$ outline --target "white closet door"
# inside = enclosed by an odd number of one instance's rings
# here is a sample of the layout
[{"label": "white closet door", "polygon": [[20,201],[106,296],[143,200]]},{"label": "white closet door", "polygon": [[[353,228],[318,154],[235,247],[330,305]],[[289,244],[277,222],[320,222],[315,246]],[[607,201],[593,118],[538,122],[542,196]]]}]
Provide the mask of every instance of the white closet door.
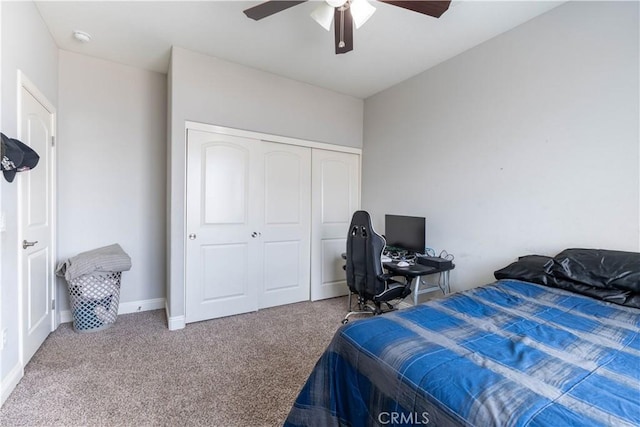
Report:
[{"label": "white closet door", "polygon": [[308,300],[310,292],[310,238],[311,216],[311,148],[274,143],[262,142],[262,157],[264,166],[262,180],[263,206],[259,240],[262,251],[262,264],[256,267],[261,269],[261,287],[259,291],[259,308],[263,308]]},{"label": "white closet door", "polygon": [[311,300],[316,300],[344,295],[348,293],[345,272],[343,268],[344,261],[341,257],[342,253],[346,252],[346,238],[352,214],[359,208],[360,197],[359,168],[359,156],[354,154],[314,149],[312,153],[312,209],[313,213],[312,230]]},{"label": "white closet door", "polygon": [[186,323],[258,310],[258,296],[259,270],[252,266],[260,256],[260,247],[257,227],[260,223],[260,180],[262,165],[260,157],[260,141],[205,132],[188,130],[187,175],[186,283]]}]

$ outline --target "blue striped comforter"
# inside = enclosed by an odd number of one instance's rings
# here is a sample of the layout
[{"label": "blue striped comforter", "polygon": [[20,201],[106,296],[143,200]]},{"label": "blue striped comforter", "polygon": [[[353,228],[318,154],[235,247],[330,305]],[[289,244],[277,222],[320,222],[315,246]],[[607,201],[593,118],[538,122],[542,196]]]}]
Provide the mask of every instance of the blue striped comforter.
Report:
[{"label": "blue striped comforter", "polygon": [[640,426],[640,310],[616,305],[561,290],[513,280],[503,280],[494,284],[474,289],[412,308],[353,322],[341,328],[317,364],[294,404],[285,423],[289,426],[453,425],[496,426]]}]

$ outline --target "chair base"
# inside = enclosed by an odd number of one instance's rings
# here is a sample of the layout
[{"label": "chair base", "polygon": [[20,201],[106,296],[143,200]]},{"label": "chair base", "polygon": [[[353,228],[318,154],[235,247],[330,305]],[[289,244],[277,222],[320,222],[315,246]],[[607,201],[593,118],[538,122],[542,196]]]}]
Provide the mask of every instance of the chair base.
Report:
[{"label": "chair base", "polygon": [[364,298],[358,295],[358,310],[352,310],[352,303],[351,298],[354,293],[350,292],[349,294],[348,305],[349,312],[345,316],[341,322],[343,324],[348,323],[350,316],[360,314],[374,315],[378,315],[389,312],[397,310],[395,307],[388,302],[383,303],[387,306],[387,310],[383,310],[380,306],[382,302],[374,302],[374,306],[367,304]]},{"label": "chair base", "polygon": [[344,324],[348,323],[350,315],[354,315],[363,314],[374,315],[376,314],[374,310],[370,309],[369,305],[366,307],[370,310],[352,311],[351,311],[345,315],[345,316],[341,322],[343,324]]}]

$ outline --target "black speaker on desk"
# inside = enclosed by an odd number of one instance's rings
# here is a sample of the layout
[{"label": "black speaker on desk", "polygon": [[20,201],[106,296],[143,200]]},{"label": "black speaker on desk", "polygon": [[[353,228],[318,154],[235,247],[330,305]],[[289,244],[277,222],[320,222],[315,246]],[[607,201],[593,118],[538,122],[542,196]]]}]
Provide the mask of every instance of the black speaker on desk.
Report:
[{"label": "black speaker on desk", "polygon": [[415,261],[419,264],[435,268],[444,270],[452,268],[452,261],[444,258],[438,257],[421,256],[417,256]]}]

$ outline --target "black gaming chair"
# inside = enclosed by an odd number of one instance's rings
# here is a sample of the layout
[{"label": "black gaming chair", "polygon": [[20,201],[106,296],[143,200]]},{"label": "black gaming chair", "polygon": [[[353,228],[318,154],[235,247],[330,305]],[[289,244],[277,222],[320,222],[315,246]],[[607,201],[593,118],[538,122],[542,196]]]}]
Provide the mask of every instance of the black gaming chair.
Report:
[{"label": "black gaming chair", "polygon": [[[391,275],[384,273],[381,257],[386,244],[385,239],[374,231],[369,213],[365,211],[358,211],[353,214],[347,238],[346,269],[347,283],[350,291],[349,298],[349,310],[352,310],[351,295],[356,293],[358,301],[358,311],[349,311],[341,323],[347,323],[350,315],[357,314],[371,314],[375,315],[382,314],[381,303],[385,303],[389,310],[395,309],[388,301],[404,298],[411,293],[410,282],[404,283],[393,280]],[[373,307],[367,304],[372,301]]]}]

